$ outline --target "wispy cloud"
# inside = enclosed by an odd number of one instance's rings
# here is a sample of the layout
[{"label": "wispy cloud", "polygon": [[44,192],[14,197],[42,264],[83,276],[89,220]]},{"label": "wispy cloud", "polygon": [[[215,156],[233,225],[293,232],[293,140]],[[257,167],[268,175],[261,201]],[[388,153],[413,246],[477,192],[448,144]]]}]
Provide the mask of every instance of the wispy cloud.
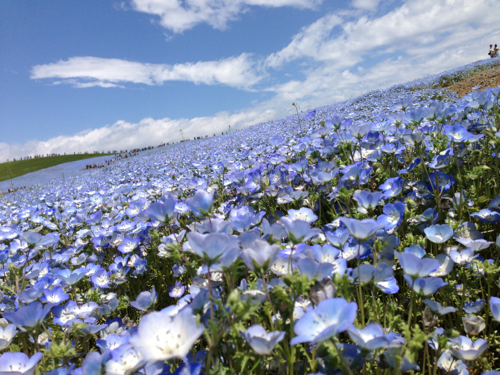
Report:
[{"label": "wispy cloud", "polygon": [[250,54],[241,54],[240,56],[223,59],[216,61],[211,61],[170,65],[164,64],[150,64],[110,58],[86,57],[74,57],[54,63],[33,66],[31,73],[31,78],[36,80],[41,79],[62,79],[62,81],[55,81],[54,84],[68,83],[78,88],[92,87],[96,86],[105,87],[118,87],[122,84],[129,83],[152,85],[160,85],[167,81],[186,81],[198,84],[205,84],[209,85],[222,84],[233,87],[248,88],[260,81],[262,77],[258,72]]},{"label": "wispy cloud", "polygon": [[132,6],[137,11],[146,13],[160,17],[160,24],[165,28],[175,33],[181,33],[186,30],[190,29],[201,23],[207,23],[215,29],[223,30],[227,27],[228,22],[237,19],[238,15],[247,11],[250,6],[277,7],[282,7],[287,6],[299,8],[307,8],[312,9],[321,4],[324,0],[132,0]]}]

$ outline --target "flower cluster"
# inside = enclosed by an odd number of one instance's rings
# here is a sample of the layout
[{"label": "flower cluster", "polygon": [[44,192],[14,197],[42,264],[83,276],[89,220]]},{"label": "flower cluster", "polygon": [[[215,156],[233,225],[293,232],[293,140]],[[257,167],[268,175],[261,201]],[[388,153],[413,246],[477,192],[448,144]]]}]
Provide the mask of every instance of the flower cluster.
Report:
[{"label": "flower cluster", "polygon": [[500,114],[500,88],[472,92],[463,98],[433,87],[443,74],[420,81],[370,93],[356,99],[241,130],[226,136],[174,145],[91,174],[55,181],[5,196],[0,202],[0,284],[1,288],[0,369],[1,374],[168,374],[232,373],[307,374],[441,372],[450,374],[499,373],[500,269]]}]

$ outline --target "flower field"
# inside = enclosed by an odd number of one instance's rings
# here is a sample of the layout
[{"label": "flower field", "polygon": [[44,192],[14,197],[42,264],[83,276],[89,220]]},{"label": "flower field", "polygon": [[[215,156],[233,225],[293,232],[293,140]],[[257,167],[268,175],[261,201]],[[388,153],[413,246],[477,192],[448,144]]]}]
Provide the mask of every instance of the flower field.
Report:
[{"label": "flower field", "polygon": [[0,330],[0,374],[258,374],[500,374],[500,177],[500,88],[476,90],[461,98],[437,87],[441,82],[467,76],[471,72],[498,65],[498,59],[491,59],[409,83],[370,93],[348,101],[240,130],[228,135],[181,144],[110,166],[107,170],[54,181],[4,196],[0,203],[0,280],[2,292]]}]

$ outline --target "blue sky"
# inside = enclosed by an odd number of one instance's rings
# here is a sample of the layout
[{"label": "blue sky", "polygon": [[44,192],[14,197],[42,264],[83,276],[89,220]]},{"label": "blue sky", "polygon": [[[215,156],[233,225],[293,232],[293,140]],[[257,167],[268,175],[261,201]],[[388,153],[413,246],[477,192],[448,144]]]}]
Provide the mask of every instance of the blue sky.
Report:
[{"label": "blue sky", "polygon": [[180,139],[180,127],[188,137],[217,133],[226,129],[230,123],[234,129],[292,114],[291,102],[298,102],[303,109],[329,104],[355,96],[372,89],[383,88],[485,58],[489,43],[500,43],[498,20],[500,2],[484,0],[411,0],[407,1],[349,0],[204,0],[42,1],[3,0],[0,5],[0,160],[39,153],[132,148]]}]

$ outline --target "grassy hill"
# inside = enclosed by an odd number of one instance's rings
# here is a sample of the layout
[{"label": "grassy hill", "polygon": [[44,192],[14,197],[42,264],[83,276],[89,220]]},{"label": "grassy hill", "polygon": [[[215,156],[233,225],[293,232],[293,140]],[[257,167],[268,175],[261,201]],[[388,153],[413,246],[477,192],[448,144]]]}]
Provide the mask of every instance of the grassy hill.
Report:
[{"label": "grassy hill", "polygon": [[0,181],[2,181],[17,177],[43,169],[64,163],[104,156],[112,155],[114,154],[101,153],[99,154],[86,154],[64,155],[25,160],[0,163]]}]

